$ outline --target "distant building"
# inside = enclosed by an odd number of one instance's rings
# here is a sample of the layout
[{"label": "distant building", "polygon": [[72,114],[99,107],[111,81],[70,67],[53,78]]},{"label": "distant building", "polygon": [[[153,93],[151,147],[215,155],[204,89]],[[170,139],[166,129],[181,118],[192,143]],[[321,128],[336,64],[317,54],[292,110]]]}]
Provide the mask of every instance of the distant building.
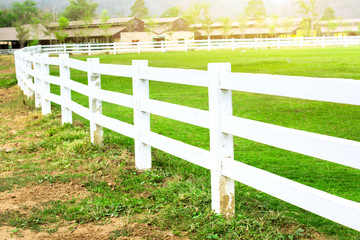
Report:
[{"label": "distant building", "polygon": [[185,20],[179,17],[173,17],[171,18],[161,18],[147,19],[143,19],[145,26],[145,31],[143,32],[132,33],[130,32],[122,34],[121,42],[149,42],[172,41],[183,41],[187,39],[194,39],[194,33],[190,31],[188,25]]},{"label": "distant building", "polygon": [[[221,22],[217,22],[213,23],[210,27],[210,39],[217,39],[232,38],[239,39],[244,38],[248,39],[255,38],[262,38],[285,37],[295,37],[300,26],[301,19],[279,19],[275,21],[271,19],[264,19],[262,20],[251,20],[247,21],[246,25],[242,27],[241,26],[239,21],[234,21],[231,25],[231,27],[228,33],[228,36],[224,36],[224,27]],[[191,26],[195,31],[195,38],[200,40],[208,38],[207,32],[203,28],[201,24],[195,24]]]},{"label": "distant building", "polygon": [[[309,35],[309,29],[304,29],[302,19],[294,18],[286,18],[272,19],[268,18],[261,20],[249,20],[242,27],[239,21],[232,22],[230,28],[226,29],[221,22],[215,22],[210,26],[210,30],[205,31],[201,24],[196,24],[189,26],[185,20],[179,17],[167,18],[139,19],[132,17],[125,18],[110,18],[106,24],[112,25],[105,30],[100,27],[102,25],[101,20],[96,19],[85,28],[82,21],[71,21],[68,27],[64,30],[68,35],[65,41],[67,43],[89,43],[120,42],[125,43],[148,42],[175,41],[183,44],[185,40],[193,39],[198,40],[207,39],[209,34],[210,39],[220,39],[229,38],[240,39],[284,37],[303,37]],[[360,19],[344,19],[340,20],[322,21],[315,24],[316,36],[351,36],[360,35]],[[35,39],[39,40],[39,44],[45,45],[57,43],[55,32],[58,31],[58,23],[52,23],[50,26],[52,33],[49,37],[44,34],[44,27],[40,25],[37,29],[30,25],[23,26],[31,31],[27,46],[30,41]],[[0,28],[0,48],[18,48],[20,45],[15,28]]]},{"label": "distant building", "polygon": [[324,36],[337,36],[335,37],[342,36],[355,36],[360,35],[360,18],[356,19],[348,19],[336,20],[322,21],[320,22],[321,28],[321,35]]}]

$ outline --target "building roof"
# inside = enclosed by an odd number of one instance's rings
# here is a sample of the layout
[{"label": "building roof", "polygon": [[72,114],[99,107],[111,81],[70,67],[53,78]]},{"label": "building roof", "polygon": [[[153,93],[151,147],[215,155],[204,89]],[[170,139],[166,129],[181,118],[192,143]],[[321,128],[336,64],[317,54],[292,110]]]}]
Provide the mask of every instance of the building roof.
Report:
[{"label": "building roof", "polygon": [[[295,18],[291,18],[291,25],[295,26],[299,25],[302,20],[303,19]],[[270,18],[268,18],[261,21],[262,24],[267,25],[271,25],[275,22]],[[287,18],[280,18],[276,20],[277,25],[280,25],[285,23],[289,21],[289,19]],[[223,27],[223,23],[221,22],[214,22],[211,26],[211,28],[219,28]],[[254,20],[249,20],[246,25],[247,27],[252,26],[254,26],[259,22]],[[234,21],[230,24],[233,28],[238,27],[240,26],[240,22],[238,21]],[[202,28],[202,24],[199,23],[191,25],[191,27],[197,29]]]},{"label": "building roof", "polygon": [[[100,28],[88,28],[85,33],[86,33],[90,36],[88,37],[100,37],[104,35],[104,31]],[[84,29],[66,29],[65,32],[69,34],[68,37],[78,37],[76,36],[83,37],[80,35],[84,35],[81,33],[84,33]],[[126,29],[126,27],[116,26],[114,27],[110,27],[108,30],[108,34],[111,36],[113,36],[118,33]]]},{"label": "building roof", "polygon": [[327,24],[329,22],[334,22],[340,24],[348,23],[349,24],[359,24],[360,22],[360,18],[355,18],[351,19],[336,19],[328,21],[321,21],[322,26],[323,24]]},{"label": "building roof", "polygon": [[13,27],[7,27],[5,28],[0,28],[0,41],[16,41],[18,40],[16,36],[17,34],[16,29]]},{"label": "building roof", "polygon": [[[118,25],[123,25],[135,19],[137,20],[139,20],[134,17],[128,17],[124,18],[110,18],[107,22],[106,24],[112,24],[113,26]],[[73,28],[82,27],[83,25],[83,21],[70,21],[69,24],[68,28]],[[94,19],[92,23],[90,25],[91,27],[98,26],[102,24],[101,19]],[[50,26],[54,27],[54,28],[59,26],[57,22],[55,22],[50,24]]]},{"label": "building roof", "polygon": [[[246,34],[250,35],[263,34],[271,34],[269,28],[262,28],[248,27],[242,31],[238,28],[234,28],[229,30],[229,35],[239,35]],[[288,33],[296,31],[299,27],[297,26],[293,26],[288,29],[288,31],[285,31],[285,29],[281,27],[276,28],[276,32],[277,34],[281,34]],[[211,31],[210,36],[220,36],[224,35],[222,30],[220,29],[213,29],[215,30]],[[205,30],[197,30],[198,33],[202,36],[207,36],[207,34]]]},{"label": "building roof", "polygon": [[172,23],[180,19],[183,19],[180,17],[170,17],[168,18],[156,18],[142,19],[142,22],[143,20],[145,24],[149,22],[150,21],[152,21],[158,24],[167,24]]},{"label": "building roof", "polygon": [[339,33],[354,32],[358,32],[359,30],[358,26],[338,26],[337,28],[333,29],[333,30],[325,26],[322,26],[321,28],[321,32],[325,33],[330,32],[330,33],[334,33],[338,32]]}]

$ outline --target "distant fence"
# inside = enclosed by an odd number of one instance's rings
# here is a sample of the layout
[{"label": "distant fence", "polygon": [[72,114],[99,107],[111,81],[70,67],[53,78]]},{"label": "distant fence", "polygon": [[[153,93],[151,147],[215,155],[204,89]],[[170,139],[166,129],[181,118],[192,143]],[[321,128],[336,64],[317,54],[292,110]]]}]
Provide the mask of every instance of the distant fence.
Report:
[{"label": "distant fence", "polygon": [[274,38],[244,39],[204,40],[189,40],[173,41],[151,42],[119,43],[98,43],[76,44],[48,45],[41,46],[42,52],[55,53],[85,53],[89,55],[97,53],[102,53],[106,52],[114,54],[130,52],[135,52],[139,53],[144,52],[157,52],[178,51],[207,50],[209,51],[217,49],[240,49],[283,48],[297,47],[295,48],[312,47],[343,46],[346,47],[352,45],[360,45],[360,36],[352,36],[350,37],[320,37],[298,38]]},{"label": "distant fence", "polygon": [[13,49],[0,49],[0,55],[13,54],[15,50]]},{"label": "distant fence", "polygon": [[[211,170],[211,186],[212,208],[215,212],[230,216],[234,216],[235,206],[235,180],[326,218],[354,229],[360,232],[360,203],[341,198],[234,160],[234,150],[233,135],[279,148],[332,162],[360,170],[360,142],[287,128],[257,121],[237,117],[232,115],[232,91],[240,91],[346,104],[360,105],[360,81],[341,79],[331,79],[240,73],[230,73],[230,63],[208,64],[208,71],[149,67],[147,61],[133,61],[131,66],[99,63],[99,59],[89,58],[86,62],[69,58],[69,54],[62,54],[58,57],[50,57],[46,54],[38,54],[39,47],[15,52],[16,73],[19,86],[28,97],[35,96],[35,105],[42,108],[43,115],[51,113],[51,102],[61,105],[62,123],[72,123],[72,112],[90,120],[91,141],[96,144],[103,144],[103,127],[135,139],[135,162],[138,169],[150,169],[152,165],[151,158],[151,146],[207,169]],[[209,89],[209,111],[197,109],[155,100],[149,98],[149,81],[155,81],[205,87]],[[209,129],[210,133],[210,151],[195,147],[150,131],[150,113]],[[118,76],[132,78],[133,96],[101,89],[101,75]],[[130,124],[102,115],[102,101],[134,109],[134,125]],[[88,86],[72,80],[70,75],[70,68],[88,72]],[[89,97],[89,109],[71,100],[71,94],[72,90]],[[60,77],[49,75],[49,65],[59,66]],[[60,86],[60,96],[50,92],[50,84]]]}]

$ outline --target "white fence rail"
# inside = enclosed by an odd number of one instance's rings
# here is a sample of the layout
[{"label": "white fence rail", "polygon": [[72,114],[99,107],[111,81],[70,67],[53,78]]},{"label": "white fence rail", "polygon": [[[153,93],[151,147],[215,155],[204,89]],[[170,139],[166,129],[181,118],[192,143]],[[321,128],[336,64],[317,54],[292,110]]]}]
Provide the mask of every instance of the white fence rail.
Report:
[{"label": "white fence rail", "polygon": [[[135,160],[137,169],[151,169],[151,146],[207,169],[211,170],[212,207],[215,212],[230,216],[234,215],[235,207],[234,180],[238,181],[302,208],[356,230],[360,231],[360,203],[344,199],[239,162],[234,159],[233,136],[236,136],[354,168],[360,170],[360,142],[301,131],[232,116],[232,91],[242,91],[314,100],[360,105],[360,81],[341,79],[331,79],[236,73],[230,73],[231,66],[227,63],[219,64],[209,64],[208,71],[148,67],[147,61],[133,61],[132,66],[100,64],[98,59],[89,59],[85,62],[69,58],[67,54],[62,54],[58,57],[50,57],[46,54],[38,54],[39,47],[15,52],[16,72],[19,85],[27,96],[35,96],[35,105],[42,108],[43,115],[51,112],[50,103],[54,102],[61,105],[63,123],[72,122],[72,112],[77,113],[90,121],[91,139],[93,143],[102,144],[103,138],[103,127],[135,139]],[[196,109],[149,99],[149,80],[207,87],[209,94],[209,111]],[[210,129],[210,151],[201,149],[150,131],[150,114],[154,114]],[[101,74],[133,78],[133,95],[129,95],[101,90]],[[130,124],[102,115],[102,100],[134,109],[134,125]],[[70,68],[86,71],[88,75],[88,85],[81,84],[70,79]],[[89,96],[89,108],[86,108],[71,100],[71,90]],[[61,77],[49,76],[49,65],[59,66]],[[60,85],[61,90],[60,96],[50,93],[50,84]]]},{"label": "white fence rail", "polygon": [[248,39],[199,40],[164,41],[162,42],[147,42],[125,43],[97,43],[75,44],[52,45],[42,46],[42,52],[55,53],[85,53],[90,55],[101,52],[101,53],[106,52],[114,54],[120,53],[133,52],[141,53],[142,52],[156,52],[179,51],[202,50],[227,49],[242,49],[251,48],[255,49],[264,48],[283,48],[296,47],[300,48],[305,47],[315,47],[338,46],[342,46],[346,47],[352,45],[360,45],[360,36],[350,36],[348,37],[318,37],[296,38],[270,38]]},{"label": "white fence rail", "polygon": [[15,50],[13,49],[0,49],[0,55],[11,54],[13,54]]}]

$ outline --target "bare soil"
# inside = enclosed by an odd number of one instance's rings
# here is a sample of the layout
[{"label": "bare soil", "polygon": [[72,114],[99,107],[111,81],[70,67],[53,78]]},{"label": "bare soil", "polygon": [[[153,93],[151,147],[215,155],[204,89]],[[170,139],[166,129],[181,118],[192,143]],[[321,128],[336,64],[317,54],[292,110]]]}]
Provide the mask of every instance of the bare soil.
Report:
[{"label": "bare soil", "polygon": [[0,208],[2,211],[7,210],[18,210],[22,208],[31,208],[35,206],[41,206],[42,204],[52,200],[69,200],[73,199],[84,198],[87,194],[86,189],[78,185],[71,183],[54,183],[56,184],[45,183],[40,185],[30,186],[25,188],[15,189],[10,192],[5,192],[0,195]]},{"label": "bare soil", "polygon": [[[56,240],[79,239],[158,239],[188,239],[186,238],[173,236],[171,232],[161,231],[154,226],[141,223],[130,222],[128,218],[111,218],[96,222],[84,224],[79,224],[62,220],[55,224],[44,225],[41,231],[37,232],[27,229],[21,229],[9,226],[0,226],[0,240],[8,240],[19,239],[23,240],[52,239]],[[64,201],[75,199],[79,200],[84,198],[90,194],[83,186],[75,182],[65,183],[57,183],[51,184],[47,182],[36,185],[30,185],[26,187],[13,189],[10,191],[0,193],[0,212],[9,211],[17,211],[22,214],[26,214],[34,207],[41,208],[46,202],[59,200]],[[39,130],[30,131],[27,125],[30,120],[40,117],[38,113],[33,112],[22,105],[18,106],[15,103],[13,107],[4,107],[4,105],[10,105],[12,101],[19,99],[20,89],[16,86],[10,88],[0,89],[0,131],[4,133],[5,138],[0,140],[0,151],[8,152],[25,145],[38,141]],[[0,178],[5,179],[10,176],[14,176],[14,172],[10,171],[2,171],[0,168]],[[26,136],[19,137],[19,131],[26,131]]]}]

